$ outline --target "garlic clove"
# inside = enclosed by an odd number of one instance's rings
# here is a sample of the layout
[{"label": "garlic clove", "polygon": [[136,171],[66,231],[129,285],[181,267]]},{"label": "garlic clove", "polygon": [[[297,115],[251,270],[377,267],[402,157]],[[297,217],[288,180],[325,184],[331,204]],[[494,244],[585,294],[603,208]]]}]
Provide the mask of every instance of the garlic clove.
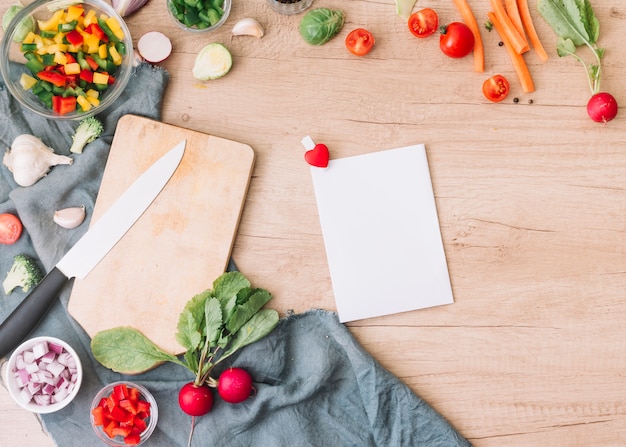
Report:
[{"label": "garlic clove", "polygon": [[59,210],[55,211],[53,218],[54,222],[60,226],[67,229],[72,229],[78,227],[84,220],[86,215],[85,206],[81,205],[80,207],[72,207]]},{"label": "garlic clove", "polygon": [[260,38],[264,36],[264,28],[256,19],[252,18],[245,18],[238,21],[234,26],[232,30],[232,35],[235,36],[246,35],[255,37]]}]

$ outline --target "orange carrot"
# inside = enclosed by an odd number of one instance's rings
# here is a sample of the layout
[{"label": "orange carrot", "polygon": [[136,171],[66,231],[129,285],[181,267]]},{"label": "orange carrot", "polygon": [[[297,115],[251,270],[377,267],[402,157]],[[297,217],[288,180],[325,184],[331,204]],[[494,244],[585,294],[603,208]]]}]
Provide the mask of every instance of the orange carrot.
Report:
[{"label": "orange carrot", "polygon": [[516,0],[504,0],[505,8],[507,15],[510,19],[512,23],[524,41],[528,44],[525,34],[522,21]]},{"label": "orange carrot", "polygon": [[484,72],[484,48],[479,28],[475,19],[475,17],[469,5],[466,0],[453,0],[458,10],[462,17],[463,22],[469,27],[473,34],[475,40],[473,52],[474,58],[474,68],[476,72]]},{"label": "orange carrot", "polygon": [[503,31],[513,47],[518,54],[522,54],[529,50],[529,45],[520,35],[507,14],[503,4],[501,0],[491,0],[494,15],[495,15],[503,28]]},{"label": "orange carrot", "polygon": [[515,70],[519,78],[522,89],[525,93],[535,92],[534,82],[523,56],[516,51],[509,40],[507,35],[505,35],[505,29],[494,12],[488,12],[488,17],[496,30],[499,34],[511,58]]},{"label": "orange carrot", "polygon": [[536,52],[540,59],[540,60],[544,62],[548,60],[548,56],[539,38],[533,23],[528,3],[528,0],[517,0],[518,7],[524,27],[528,36],[528,39],[532,47]]}]

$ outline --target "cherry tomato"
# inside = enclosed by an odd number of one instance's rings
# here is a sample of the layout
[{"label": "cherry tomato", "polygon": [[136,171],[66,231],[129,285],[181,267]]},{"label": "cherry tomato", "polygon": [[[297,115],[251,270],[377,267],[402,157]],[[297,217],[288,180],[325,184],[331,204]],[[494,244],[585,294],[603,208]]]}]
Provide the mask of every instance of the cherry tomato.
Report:
[{"label": "cherry tomato", "polygon": [[408,22],[408,27],[410,31],[415,37],[424,38],[433,34],[438,28],[438,16],[436,12],[429,8],[424,8],[410,15]]},{"label": "cherry tomato", "polygon": [[353,54],[357,56],[363,56],[370,52],[375,42],[375,38],[370,32],[365,29],[361,28],[357,28],[350,32],[347,36],[345,42],[346,48]]},{"label": "cherry tomato", "polygon": [[461,58],[466,56],[473,50],[475,41],[473,33],[464,23],[458,22],[451,22],[448,26],[442,27],[440,38],[440,47],[443,53],[452,58]]},{"label": "cherry tomato", "polygon": [[12,214],[8,213],[0,214],[0,244],[5,244],[7,245],[15,243],[19,238],[22,232],[23,227],[21,222],[18,217]]},{"label": "cherry tomato", "polygon": [[510,88],[508,80],[503,76],[498,74],[499,75],[495,75],[484,81],[482,89],[485,97],[489,100],[493,102],[499,102],[506,98],[509,92],[509,88]]}]

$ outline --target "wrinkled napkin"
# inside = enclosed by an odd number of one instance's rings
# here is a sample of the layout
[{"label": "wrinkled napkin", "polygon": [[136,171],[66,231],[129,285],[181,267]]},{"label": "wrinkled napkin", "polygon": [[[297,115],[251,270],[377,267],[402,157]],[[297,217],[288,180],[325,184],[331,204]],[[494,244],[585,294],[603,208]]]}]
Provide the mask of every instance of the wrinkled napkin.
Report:
[{"label": "wrinkled napkin", "polygon": [[[192,446],[259,446],[268,447],[413,446],[452,447],[469,445],[444,418],[400,381],[383,368],[360,346],[333,312],[312,310],[301,314],[284,317],[269,336],[243,349],[221,367],[237,366],[246,368],[254,378],[257,394],[242,404],[231,405],[216,398],[212,413],[195,419]],[[144,63],[135,68],[126,92],[107,110],[98,116],[104,123],[104,135],[86,147],[82,154],[72,154],[73,166],[55,166],[48,175],[30,188],[19,187],[6,167],[0,166],[0,212],[18,213],[25,230],[19,241],[12,245],[0,246],[0,276],[9,270],[14,254],[25,253],[37,258],[45,272],[50,270],[87,229],[118,119],[126,113],[159,120],[162,96],[170,76],[165,70]],[[66,311],[71,288],[70,282],[32,335],[51,335],[63,339],[75,348],[84,366],[84,378],[79,394],[71,404],[56,413],[39,416],[52,441],[61,447],[100,445],[90,425],[89,411],[93,397],[104,384],[120,380],[130,380],[142,384],[154,394],[158,405],[158,425],[145,446],[187,446],[192,419],[179,409],[177,398],[179,388],[193,378],[191,373],[178,365],[165,364],[143,374],[128,376],[115,373],[103,367],[92,358],[89,347],[90,338]],[[8,148],[15,137],[23,133],[34,134],[60,154],[68,155],[76,122],[46,120],[22,108],[11,96],[0,79],[0,146]],[[66,230],[52,222],[54,210],[85,204],[88,218],[78,229]],[[26,295],[20,289],[0,298],[0,320],[4,320]]]}]

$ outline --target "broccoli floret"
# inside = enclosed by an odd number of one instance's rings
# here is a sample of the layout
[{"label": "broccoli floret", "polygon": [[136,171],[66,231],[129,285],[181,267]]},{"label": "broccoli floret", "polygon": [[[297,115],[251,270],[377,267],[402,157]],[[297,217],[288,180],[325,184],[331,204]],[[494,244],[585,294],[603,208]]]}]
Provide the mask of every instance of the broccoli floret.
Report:
[{"label": "broccoli floret", "polygon": [[73,142],[70,149],[70,152],[75,153],[82,153],[83,149],[87,144],[92,142],[101,135],[104,129],[102,123],[96,118],[92,116],[84,119],[80,122],[73,136]]},{"label": "broccoli floret", "polygon": [[19,254],[14,257],[13,264],[2,284],[6,295],[10,294],[16,287],[21,287],[23,292],[27,292],[41,281],[44,275],[35,261],[27,255]]}]

